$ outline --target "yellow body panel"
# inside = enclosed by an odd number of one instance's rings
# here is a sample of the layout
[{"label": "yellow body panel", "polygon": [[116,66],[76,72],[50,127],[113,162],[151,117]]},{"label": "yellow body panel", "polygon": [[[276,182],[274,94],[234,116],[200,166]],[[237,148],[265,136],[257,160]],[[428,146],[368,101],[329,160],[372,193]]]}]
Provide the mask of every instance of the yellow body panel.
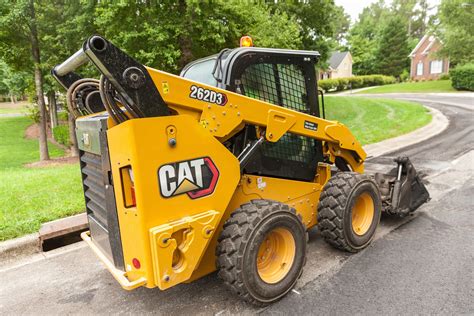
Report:
[{"label": "yellow body panel", "polygon": [[[132,281],[143,277],[147,279],[147,287],[158,286],[163,289],[187,279],[195,267],[191,266],[186,269],[175,269],[178,271],[169,271],[169,258],[153,258],[152,251],[159,251],[157,243],[152,245],[150,241],[158,232],[171,234],[176,227],[190,228],[195,235],[190,242],[189,250],[200,249],[201,255],[208,245],[211,236],[215,234],[214,226],[219,223],[239,182],[240,177],[238,161],[225,147],[198,124],[192,117],[185,115],[150,118],[127,121],[108,130],[108,139],[118,215],[127,277]],[[211,158],[219,171],[219,177],[214,192],[210,195],[195,199],[191,199],[185,194],[165,198],[160,194],[158,172],[159,167],[174,162],[205,156]],[[122,190],[120,168],[130,165],[133,171],[136,196],[136,207],[127,207]],[[175,147],[169,146],[167,129],[173,125],[177,143]],[[210,226],[204,232],[211,230],[210,235],[200,239],[203,233],[201,227],[203,223]],[[135,269],[132,263],[133,258],[137,258],[141,263],[140,269]],[[212,218],[203,221],[199,216],[208,215],[210,211],[215,212]],[[193,251],[188,256],[197,254]],[[165,282],[165,275],[170,278]],[[159,271],[156,277],[154,270]],[[196,258],[196,266],[200,258]]]}]

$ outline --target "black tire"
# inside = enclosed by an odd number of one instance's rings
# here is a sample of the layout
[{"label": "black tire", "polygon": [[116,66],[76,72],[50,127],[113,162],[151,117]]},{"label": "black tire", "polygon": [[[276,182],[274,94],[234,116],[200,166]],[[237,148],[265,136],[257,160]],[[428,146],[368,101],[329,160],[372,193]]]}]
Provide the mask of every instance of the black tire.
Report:
[{"label": "black tire", "polygon": [[[380,194],[379,190],[375,182],[368,176],[352,172],[340,172],[331,178],[324,187],[320,197],[318,208],[318,227],[324,239],[331,245],[339,249],[351,252],[357,252],[368,246],[372,240],[380,220],[382,206]],[[373,215],[369,222],[366,222],[365,228],[362,233],[358,233],[354,227],[353,213],[355,209],[355,204],[361,196],[369,201],[368,197],[372,198],[373,206]]]},{"label": "black tire", "polygon": [[[232,213],[230,218],[225,222],[216,251],[218,275],[232,291],[248,302],[258,305],[265,305],[273,302],[281,298],[293,288],[301,274],[306,260],[307,236],[306,228],[294,209],[285,204],[268,200],[254,200],[243,205]],[[279,229],[288,230],[293,238],[295,249],[293,259],[289,269],[277,283],[267,283],[260,276],[257,264],[257,257],[261,245],[269,233]]]}]

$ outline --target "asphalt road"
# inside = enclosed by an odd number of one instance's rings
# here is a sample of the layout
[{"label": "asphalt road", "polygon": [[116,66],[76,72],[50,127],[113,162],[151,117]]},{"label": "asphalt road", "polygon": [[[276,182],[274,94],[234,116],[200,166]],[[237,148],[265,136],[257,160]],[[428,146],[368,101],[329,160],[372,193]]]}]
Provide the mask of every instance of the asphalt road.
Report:
[{"label": "asphalt road", "polygon": [[474,221],[471,214],[474,208],[474,101],[472,96],[447,96],[417,95],[390,96],[390,97],[411,98],[442,111],[451,121],[445,131],[420,145],[412,146],[370,161],[369,169],[386,169],[392,165],[391,158],[400,154],[409,155],[416,167],[425,177],[433,200],[419,208],[415,216],[402,220],[384,217],[378,230],[376,239],[365,251],[352,255],[334,250],[323,242],[316,231],[311,231],[308,258],[304,274],[295,289],[279,302],[263,309],[257,309],[239,300],[224,287],[214,273],[191,284],[184,284],[163,292],[141,288],[131,292],[123,291],[91,252],[82,244],[54,251],[44,256],[36,257],[21,265],[0,271],[0,314],[192,314],[230,314],[234,313],[303,314],[470,314],[474,313]]}]

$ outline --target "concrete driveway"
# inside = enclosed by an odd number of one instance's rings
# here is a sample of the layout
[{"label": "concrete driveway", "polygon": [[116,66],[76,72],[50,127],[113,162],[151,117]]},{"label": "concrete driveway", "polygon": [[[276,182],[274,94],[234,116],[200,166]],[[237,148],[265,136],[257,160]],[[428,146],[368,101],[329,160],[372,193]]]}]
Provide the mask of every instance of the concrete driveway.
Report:
[{"label": "concrete driveway", "polygon": [[0,271],[0,314],[229,314],[233,313],[298,314],[474,314],[474,222],[472,214],[474,207],[474,106],[472,96],[438,96],[428,95],[389,95],[397,98],[416,99],[443,112],[449,119],[449,127],[440,134],[424,142],[384,156],[371,159],[368,167],[374,170],[390,168],[392,157],[402,154],[410,156],[416,167],[425,177],[433,200],[419,208],[415,216],[405,219],[383,218],[375,241],[366,250],[354,255],[334,250],[325,244],[314,229],[310,235],[308,258],[304,273],[296,288],[279,302],[263,309],[257,309],[239,300],[224,287],[214,273],[191,284],[184,284],[163,292],[143,288],[130,292],[123,291],[89,249],[81,243],[54,251],[39,259],[32,258],[29,262]]}]

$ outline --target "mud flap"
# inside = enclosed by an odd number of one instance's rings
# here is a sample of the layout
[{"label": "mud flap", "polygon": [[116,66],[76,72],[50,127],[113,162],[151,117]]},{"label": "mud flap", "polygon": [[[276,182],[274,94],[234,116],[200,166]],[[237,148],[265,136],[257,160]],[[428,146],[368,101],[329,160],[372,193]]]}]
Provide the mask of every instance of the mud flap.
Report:
[{"label": "mud flap", "polygon": [[383,209],[386,213],[403,217],[414,211],[420,206],[429,200],[430,198],[429,194],[425,186],[422,182],[413,165],[408,157],[399,157],[393,160],[397,163],[397,167],[391,170],[388,174],[376,173],[375,178],[380,190],[382,198]]}]

